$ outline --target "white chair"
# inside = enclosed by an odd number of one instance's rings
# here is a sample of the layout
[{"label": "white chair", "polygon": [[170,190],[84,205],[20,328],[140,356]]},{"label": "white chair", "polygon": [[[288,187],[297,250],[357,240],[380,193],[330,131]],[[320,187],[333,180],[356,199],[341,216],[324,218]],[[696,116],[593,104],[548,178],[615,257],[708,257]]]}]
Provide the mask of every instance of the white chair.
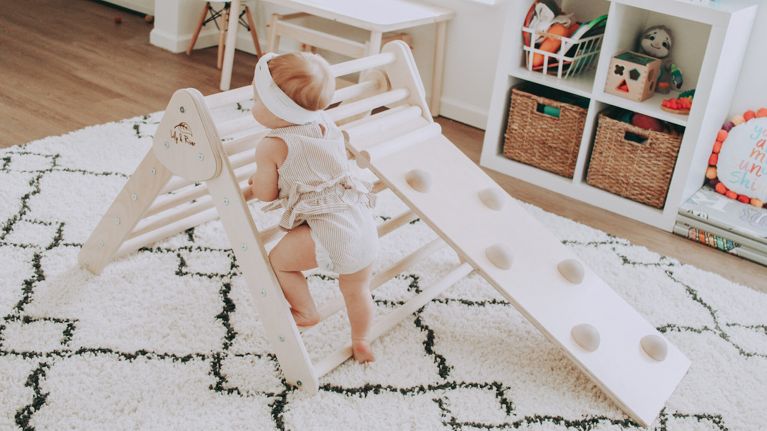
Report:
[{"label": "white chair", "polygon": [[[247,29],[251,35],[257,56],[261,57],[262,53],[256,28],[251,11],[247,4],[241,5],[240,0],[220,1],[224,4],[220,9],[216,9],[210,4],[219,2],[206,1],[186,53],[190,56],[202,29],[208,23],[213,22],[219,30],[219,37],[217,61],[217,68],[222,69],[222,90],[225,78],[227,90],[228,89],[231,73],[238,24]],[[231,47],[231,55],[227,48],[226,52],[229,56],[225,62],[225,48]],[[232,15],[231,9],[240,11]]]}]

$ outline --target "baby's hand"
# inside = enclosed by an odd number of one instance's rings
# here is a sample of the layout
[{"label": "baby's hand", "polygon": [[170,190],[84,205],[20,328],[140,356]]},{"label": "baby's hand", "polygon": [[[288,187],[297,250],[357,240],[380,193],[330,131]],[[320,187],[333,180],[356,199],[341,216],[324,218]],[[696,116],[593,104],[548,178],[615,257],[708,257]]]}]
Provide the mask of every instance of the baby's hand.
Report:
[{"label": "baby's hand", "polygon": [[243,192],[243,197],[245,201],[249,201],[255,199],[255,194],[254,179],[255,175],[253,176],[252,176],[248,179],[248,183],[249,187]]}]

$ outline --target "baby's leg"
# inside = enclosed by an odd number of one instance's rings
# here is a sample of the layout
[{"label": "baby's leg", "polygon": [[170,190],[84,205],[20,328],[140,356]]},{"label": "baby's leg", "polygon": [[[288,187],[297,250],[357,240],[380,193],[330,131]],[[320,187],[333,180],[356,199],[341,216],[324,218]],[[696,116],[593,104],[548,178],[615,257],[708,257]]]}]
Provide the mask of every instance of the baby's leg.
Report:
[{"label": "baby's leg", "polygon": [[291,307],[291,311],[298,326],[312,326],[319,322],[320,317],[310,293],[306,279],[301,271],[317,267],[314,242],[311,237],[309,228],[305,223],[288,232],[272,250],[269,255],[270,261],[285,296]]},{"label": "baby's leg", "polygon": [[363,270],[350,274],[343,274],[339,276],[339,285],[345,301],[351,328],[352,346],[354,357],[358,362],[371,362],[375,360],[367,338],[374,315],[375,308],[369,288],[372,269],[372,264]]}]

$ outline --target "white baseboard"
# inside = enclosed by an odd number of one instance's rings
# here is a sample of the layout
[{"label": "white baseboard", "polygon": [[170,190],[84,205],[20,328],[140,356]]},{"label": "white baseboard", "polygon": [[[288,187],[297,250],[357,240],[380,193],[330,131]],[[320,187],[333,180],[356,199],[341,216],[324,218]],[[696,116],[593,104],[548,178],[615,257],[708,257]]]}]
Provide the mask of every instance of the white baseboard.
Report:
[{"label": "white baseboard", "polygon": [[[150,43],[153,45],[175,53],[185,52],[191,40],[192,35],[190,34],[180,36],[170,33],[160,31],[155,27],[150,33]],[[200,49],[218,45],[219,32],[214,28],[204,30],[201,32],[195,45],[195,49]],[[238,30],[236,46],[237,50],[243,51],[255,55],[255,49],[250,34],[245,31],[239,32]],[[260,41],[262,47],[265,47],[264,41]]]},{"label": "white baseboard", "polygon": [[440,115],[466,124],[481,129],[485,129],[488,115],[487,108],[482,108],[477,106],[469,105],[464,102],[442,96],[441,100]]}]

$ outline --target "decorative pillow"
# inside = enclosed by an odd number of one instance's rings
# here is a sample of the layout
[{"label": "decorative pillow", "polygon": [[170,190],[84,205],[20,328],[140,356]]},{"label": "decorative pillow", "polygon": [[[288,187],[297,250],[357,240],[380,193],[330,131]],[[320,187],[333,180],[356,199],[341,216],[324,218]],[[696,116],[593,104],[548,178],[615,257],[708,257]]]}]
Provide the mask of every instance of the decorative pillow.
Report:
[{"label": "decorative pillow", "polygon": [[706,173],[712,187],[719,193],[733,199],[759,207],[767,207],[767,108],[761,108],[756,112],[749,110],[742,115],[734,117],[719,130],[709,161],[709,166]]}]

